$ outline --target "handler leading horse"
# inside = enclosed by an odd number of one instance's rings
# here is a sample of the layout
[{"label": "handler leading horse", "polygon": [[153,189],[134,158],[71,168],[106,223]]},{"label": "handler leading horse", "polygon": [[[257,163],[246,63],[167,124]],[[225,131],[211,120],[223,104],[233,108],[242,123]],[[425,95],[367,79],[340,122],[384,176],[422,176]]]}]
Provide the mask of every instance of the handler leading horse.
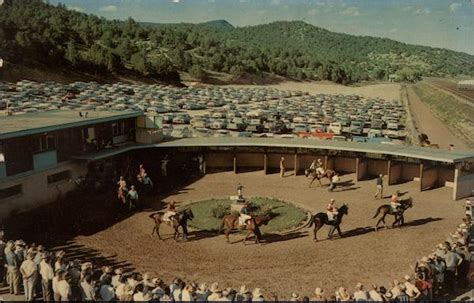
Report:
[{"label": "handler leading horse", "polygon": [[178,212],[169,220],[163,220],[163,213],[159,212],[153,213],[148,216],[154,220],[155,225],[152,232],[152,237],[155,232],[160,240],[163,240],[160,235],[159,230],[161,224],[164,223],[170,225],[174,230],[174,240],[177,241],[180,235],[179,231],[179,227],[181,227],[183,232],[183,240],[187,241],[188,232],[187,225],[187,221],[193,219],[194,215],[190,207],[185,209]]},{"label": "handler leading horse", "polygon": [[239,216],[235,215],[224,215],[219,231],[219,235],[223,228],[228,243],[230,243],[229,238],[229,233],[234,229],[240,230],[244,230],[244,229],[248,231],[243,241],[244,246],[246,241],[251,234],[255,235],[255,242],[256,244],[260,243],[261,237],[261,232],[259,227],[263,225],[267,225],[270,220],[272,219],[270,215],[252,217],[249,221],[247,225],[239,225]]},{"label": "handler leading horse", "polygon": [[317,171],[319,170],[315,169],[306,169],[305,172],[305,177],[312,177],[312,179],[309,185],[310,188],[311,186],[315,180],[318,180],[320,186],[322,186],[321,179],[326,178],[328,178],[330,181],[336,174],[335,170],[328,169],[323,171],[325,172],[321,173]]}]

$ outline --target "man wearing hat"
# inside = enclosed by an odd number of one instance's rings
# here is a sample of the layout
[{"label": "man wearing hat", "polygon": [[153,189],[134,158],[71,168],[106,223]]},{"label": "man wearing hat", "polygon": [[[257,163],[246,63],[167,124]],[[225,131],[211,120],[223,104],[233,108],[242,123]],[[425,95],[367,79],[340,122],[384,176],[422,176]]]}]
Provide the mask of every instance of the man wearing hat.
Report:
[{"label": "man wearing hat", "polygon": [[265,300],[262,293],[260,288],[255,288],[252,293],[252,302],[264,302]]},{"label": "man wearing hat", "polygon": [[317,287],[314,292],[314,296],[310,299],[310,301],[321,302],[325,302],[326,300],[324,296],[324,290],[318,287]]},{"label": "man wearing hat", "polygon": [[411,278],[409,275],[405,275],[404,278],[405,282],[404,285],[406,289],[406,293],[410,298],[410,300],[416,300],[421,296],[421,292],[419,290],[415,285],[411,283]]},{"label": "man wearing hat", "polygon": [[7,279],[9,286],[10,294],[20,295],[20,288],[21,278],[19,270],[20,264],[17,256],[14,252],[14,245],[13,241],[8,241],[6,245],[5,251],[5,260],[7,267]]},{"label": "man wearing hat", "polygon": [[280,177],[283,178],[285,173],[285,158],[283,157],[281,157],[280,162]]},{"label": "man wearing hat", "polygon": [[457,268],[462,262],[462,258],[456,253],[455,253],[451,247],[448,247],[448,249],[445,255],[444,254],[444,259],[446,264],[445,279],[446,284],[447,292],[453,292],[455,287],[455,276]]},{"label": "man wearing hat", "polygon": [[195,294],[196,294],[196,301],[199,302],[207,302],[208,300],[208,298],[211,293],[208,289],[208,287],[206,283],[201,283],[198,288]]},{"label": "man wearing hat", "polygon": [[44,252],[44,253],[40,254],[42,255],[42,260],[40,263],[39,267],[39,271],[41,278],[42,292],[43,296],[43,300],[44,302],[48,302],[53,301],[53,296],[52,283],[54,276],[54,271],[51,265],[50,266],[51,258],[51,257],[49,253]]},{"label": "man wearing hat", "polygon": [[330,202],[327,206],[326,209],[326,213],[328,217],[328,221],[333,221],[335,217],[338,214],[338,210],[336,206],[335,205],[335,199],[333,199],[331,198]]},{"label": "man wearing hat", "polygon": [[121,278],[123,273],[123,269],[122,268],[118,268],[114,270],[115,275],[113,277],[112,275],[112,280],[111,284],[115,289],[120,283],[120,278]]},{"label": "man wearing hat", "polygon": [[354,292],[353,297],[356,302],[359,301],[368,301],[368,296],[366,291],[365,291],[362,283],[358,282],[355,287],[356,291]]},{"label": "man wearing hat", "polygon": [[26,260],[24,260],[20,267],[20,271],[22,275],[25,295],[25,301],[34,301],[35,283],[37,271],[37,268],[33,260],[34,258],[34,252],[29,252],[26,257]]},{"label": "man wearing hat", "polygon": [[242,285],[236,295],[235,300],[237,302],[249,302],[251,297],[250,293],[246,285]]},{"label": "man wearing hat", "polygon": [[376,192],[374,196],[376,199],[380,194],[380,199],[384,198],[383,197],[383,176],[381,173],[378,178],[376,180],[376,184],[377,188]]},{"label": "man wearing hat", "polygon": [[129,208],[132,209],[138,208],[137,207],[138,205],[139,197],[134,185],[133,184],[127,194],[127,200],[129,204]]},{"label": "man wearing hat", "polygon": [[217,282],[213,282],[215,283],[212,283],[209,289],[209,290],[211,293],[208,297],[207,299],[209,302],[216,301],[222,296],[222,292],[219,287],[219,285]]}]

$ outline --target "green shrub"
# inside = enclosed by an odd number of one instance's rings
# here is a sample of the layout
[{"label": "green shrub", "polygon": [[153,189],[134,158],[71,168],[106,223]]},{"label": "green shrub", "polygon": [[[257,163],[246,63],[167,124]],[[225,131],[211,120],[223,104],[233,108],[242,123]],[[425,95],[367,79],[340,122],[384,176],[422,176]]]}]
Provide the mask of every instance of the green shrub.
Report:
[{"label": "green shrub", "polygon": [[253,213],[256,216],[267,216],[273,217],[274,215],[272,207],[268,204],[264,204],[264,205],[257,206]]},{"label": "green shrub", "polygon": [[227,206],[223,204],[217,204],[216,206],[212,208],[212,211],[213,217],[220,219],[222,219],[225,215],[229,215],[230,213],[230,206]]}]

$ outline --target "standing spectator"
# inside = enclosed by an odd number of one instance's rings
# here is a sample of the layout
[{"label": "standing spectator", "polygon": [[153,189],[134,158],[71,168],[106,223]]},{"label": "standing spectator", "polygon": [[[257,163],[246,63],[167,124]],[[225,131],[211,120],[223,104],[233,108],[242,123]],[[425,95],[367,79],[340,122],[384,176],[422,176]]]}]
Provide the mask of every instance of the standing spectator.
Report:
[{"label": "standing spectator", "polygon": [[26,301],[33,301],[34,299],[35,287],[35,283],[37,271],[37,268],[33,260],[34,258],[34,254],[31,250],[27,255],[26,260],[24,260],[20,267],[20,271],[22,275],[24,288],[25,298]]},{"label": "standing spectator", "polygon": [[[155,287],[152,291],[152,292],[154,299],[156,299],[160,301],[161,299],[165,294],[165,286],[162,280],[156,278],[152,280],[154,282],[155,286]],[[207,296],[206,299],[207,301]]]},{"label": "standing spectator", "polygon": [[168,156],[169,155],[165,155],[164,159],[162,160],[161,161],[161,174],[163,177],[167,177],[167,166],[169,161]]},{"label": "standing spectator", "polygon": [[399,284],[398,289],[399,289],[399,293],[396,297],[396,301],[400,303],[409,303],[410,301],[410,299],[406,292],[406,288],[404,284]]},{"label": "standing spectator", "polygon": [[209,291],[210,291],[210,295],[208,296],[208,300],[209,302],[216,301],[220,296],[221,290],[220,292],[219,285],[216,281],[215,283],[211,284]]},{"label": "standing spectator", "polygon": [[201,153],[198,157],[199,169],[200,173],[203,174],[204,174],[204,157]]},{"label": "standing spectator", "polygon": [[[144,288],[143,284],[138,284],[135,288],[135,294],[133,296],[133,301],[138,302],[145,301],[144,298]],[[180,300],[179,300],[175,302],[180,302]]]},{"label": "standing spectator", "polygon": [[140,183],[143,182],[146,172],[143,164],[140,164],[139,167],[139,172],[137,176],[137,178]]},{"label": "standing spectator", "polygon": [[415,285],[411,283],[411,278],[409,275],[405,275],[404,278],[405,282],[404,285],[406,289],[406,293],[410,298],[410,300],[416,300],[421,296],[421,292],[419,290]]},{"label": "standing spectator", "polygon": [[237,293],[235,298],[235,302],[249,302],[251,298],[251,297],[250,293],[246,285],[242,285]]},{"label": "standing spectator", "polygon": [[454,145],[452,144],[450,144],[448,150],[450,151],[454,151]]},{"label": "standing spectator", "polygon": [[188,285],[183,289],[181,297],[181,300],[185,302],[189,302],[194,301],[194,294],[195,288],[193,284],[193,283],[189,285]]},{"label": "standing spectator", "polygon": [[371,289],[368,294],[369,295],[369,299],[374,302],[383,302],[384,300],[381,294],[378,290],[378,288],[376,284],[373,284]]},{"label": "standing spectator", "polygon": [[353,297],[356,302],[359,301],[368,301],[368,297],[367,293],[363,288],[363,287],[362,283],[358,282],[356,286],[356,290],[353,295]]},{"label": "standing spectator", "polygon": [[280,177],[283,178],[285,174],[285,158],[283,157],[281,157],[279,166],[280,168]]},{"label": "standing spectator", "polygon": [[0,229],[0,286],[4,286],[5,284],[6,273],[5,269],[7,268],[5,257],[5,252],[6,244],[4,241],[3,234],[3,230]]},{"label": "standing spectator", "polygon": [[115,275],[113,277],[112,275],[112,280],[111,285],[115,288],[117,288],[120,283],[121,278],[123,273],[123,269],[122,268],[118,268],[114,270]]},{"label": "standing spectator", "polygon": [[66,271],[67,269],[67,264],[65,258],[65,252],[61,250],[62,251],[58,251],[56,255],[56,261],[54,266],[54,270],[56,271],[61,270]]},{"label": "standing spectator", "polygon": [[146,194],[150,194],[152,191],[153,187],[153,183],[151,179],[146,172],[143,177],[143,185]]},{"label": "standing spectator", "polygon": [[15,251],[14,251],[17,257],[19,264],[21,265],[26,258],[26,252],[24,248],[26,244],[25,243],[23,240],[18,240],[16,241],[15,242]]},{"label": "standing spectator", "polygon": [[177,302],[183,301],[182,300],[182,295],[185,285],[186,285],[184,281],[180,281],[177,283],[177,287],[173,290],[172,294],[172,298]]},{"label": "standing spectator", "polygon": [[432,298],[432,284],[429,282],[423,279],[423,275],[421,274],[417,274],[415,284],[416,288],[421,292],[423,297],[427,300],[431,300]]},{"label": "standing spectator", "polygon": [[383,197],[383,176],[381,173],[378,178],[376,180],[376,186],[377,188],[376,192],[374,196],[376,199],[380,194],[380,199],[384,198]]},{"label": "standing spectator", "polygon": [[8,241],[5,250],[5,257],[7,268],[8,281],[10,292],[10,294],[20,295],[20,288],[21,278],[19,270],[20,264],[17,256],[14,252],[14,244],[12,241]]},{"label": "standing spectator", "polygon": [[331,191],[333,191],[336,187],[338,182],[340,182],[340,178],[337,172],[331,179],[330,181],[330,185],[328,190]]},{"label": "standing spectator", "polygon": [[253,292],[252,293],[252,302],[264,302],[265,300],[262,293],[260,288],[255,288]]},{"label": "standing spectator", "polygon": [[344,302],[346,302],[351,301],[351,297],[347,291],[344,287],[339,287],[338,291],[336,293],[336,297],[339,301]]},{"label": "standing spectator", "polygon": [[134,186],[132,185],[130,189],[127,194],[127,199],[129,203],[129,208],[132,209],[136,209],[138,205],[138,202],[139,200],[137,191],[136,191]]},{"label": "standing spectator", "polygon": [[[103,279],[103,283],[101,286],[99,291],[101,299],[104,301],[112,301],[115,297],[115,292],[113,288],[110,284],[111,284],[111,277],[112,276],[108,275]],[[144,285],[140,284],[138,285],[137,286],[137,290],[139,285],[143,288],[143,286]]]},{"label": "standing spectator", "polygon": [[52,286],[54,301],[57,302],[61,301],[61,296],[59,290],[59,283],[61,280],[61,278],[64,273],[64,271],[63,270],[60,270],[56,271],[55,275],[52,281]]},{"label": "standing spectator", "polygon": [[66,271],[61,270],[58,278],[58,282],[57,289],[60,297],[59,301],[70,301],[71,295],[71,288],[69,282],[69,277]]},{"label": "standing spectator", "polygon": [[295,292],[293,292],[291,296],[291,299],[288,301],[293,302],[300,302],[302,298],[301,298],[299,294]]},{"label": "standing spectator", "polygon": [[92,276],[88,274],[83,278],[83,279],[81,283],[81,300],[84,301],[94,301],[95,299],[95,289],[92,283]]},{"label": "standing spectator", "polygon": [[205,283],[201,283],[198,288],[196,292],[196,301],[199,302],[207,302],[208,298],[210,294],[209,290],[207,288],[207,284]]},{"label": "standing spectator", "polygon": [[451,247],[448,247],[447,253],[445,254],[444,258],[446,266],[445,278],[446,290],[449,294],[450,293],[454,292],[455,288],[455,276],[457,268],[462,262],[462,258],[456,253],[453,251]]},{"label": "standing spectator", "polygon": [[[117,286],[115,288],[115,294],[117,299],[121,301],[122,301],[122,297],[125,293],[125,289],[127,285],[127,278],[123,275],[121,275],[118,282]],[[114,277],[111,279],[114,279],[115,275]]]},{"label": "standing spectator", "polygon": [[52,266],[50,265],[51,261],[51,259],[50,254],[46,252],[42,254],[42,260],[39,267],[40,268],[39,273],[40,271],[42,289],[43,299],[44,302],[49,302],[53,301],[53,292],[52,285],[54,276],[54,272]]}]

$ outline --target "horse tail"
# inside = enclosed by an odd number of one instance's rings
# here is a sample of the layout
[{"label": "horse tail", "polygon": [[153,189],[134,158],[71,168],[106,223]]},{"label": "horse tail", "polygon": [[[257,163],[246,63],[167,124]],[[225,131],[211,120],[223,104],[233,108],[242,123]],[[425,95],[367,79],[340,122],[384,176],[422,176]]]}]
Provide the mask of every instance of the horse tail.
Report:
[{"label": "horse tail", "polygon": [[379,206],[375,214],[372,218],[372,219],[376,218],[379,214],[382,207],[383,206]]},{"label": "horse tail", "polygon": [[313,215],[309,215],[311,216],[307,223],[302,227],[304,228],[311,228],[314,223],[314,219]]}]

